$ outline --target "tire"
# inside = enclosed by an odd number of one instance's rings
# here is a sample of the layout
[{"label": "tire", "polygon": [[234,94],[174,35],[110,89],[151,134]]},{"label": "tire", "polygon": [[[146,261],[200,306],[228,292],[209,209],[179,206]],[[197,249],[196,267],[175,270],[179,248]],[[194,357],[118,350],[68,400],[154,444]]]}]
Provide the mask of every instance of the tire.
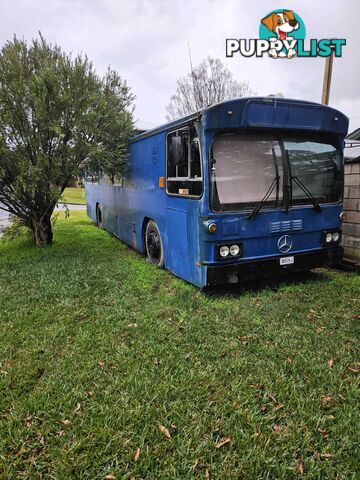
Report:
[{"label": "tire", "polygon": [[147,223],[145,234],[145,238],[146,252],[148,260],[153,264],[162,269],[164,265],[164,253],[162,241],[160,231],[156,223],[152,220]]},{"label": "tire", "polygon": [[99,205],[97,205],[96,214],[96,218],[98,227],[102,229],[103,229],[103,214],[102,207]]}]

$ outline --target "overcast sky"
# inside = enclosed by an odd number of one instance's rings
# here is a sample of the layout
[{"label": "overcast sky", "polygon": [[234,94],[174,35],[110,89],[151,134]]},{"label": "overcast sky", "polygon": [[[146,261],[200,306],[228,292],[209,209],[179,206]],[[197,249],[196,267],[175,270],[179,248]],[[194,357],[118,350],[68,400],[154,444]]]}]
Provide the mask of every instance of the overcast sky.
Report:
[{"label": "overcast sky", "polygon": [[87,53],[99,73],[104,73],[109,63],[128,81],[137,97],[135,116],[140,126],[149,128],[165,121],[165,108],[176,87],[176,79],[190,72],[187,42],[190,42],[193,64],[198,63],[209,54],[224,61],[237,79],[249,81],[251,88],[261,96],[280,91],[288,97],[320,101],[325,60],[320,58],[313,59],[303,58],[276,60],[269,58],[245,58],[237,55],[227,60],[225,56],[225,38],[258,38],[259,21],[270,11],[279,8],[294,9],[302,18],[307,28],[307,38],[346,38],[347,44],[343,51],[343,57],[335,59],[334,64],[330,104],[350,116],[350,130],[360,126],[360,25],[360,0],[289,0],[279,2],[267,0],[49,0],[3,0],[0,19],[0,39],[2,44],[14,34],[29,40],[40,30],[47,39],[58,44],[67,51]]}]

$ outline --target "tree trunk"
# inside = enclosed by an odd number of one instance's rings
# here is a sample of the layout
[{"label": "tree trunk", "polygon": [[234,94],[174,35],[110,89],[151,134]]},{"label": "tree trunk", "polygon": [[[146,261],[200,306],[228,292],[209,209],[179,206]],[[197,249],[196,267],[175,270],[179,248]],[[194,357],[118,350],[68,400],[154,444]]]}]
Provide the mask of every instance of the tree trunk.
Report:
[{"label": "tree trunk", "polygon": [[51,244],[53,237],[51,221],[51,215],[46,215],[38,219],[32,219],[32,231],[35,244],[40,247]]}]

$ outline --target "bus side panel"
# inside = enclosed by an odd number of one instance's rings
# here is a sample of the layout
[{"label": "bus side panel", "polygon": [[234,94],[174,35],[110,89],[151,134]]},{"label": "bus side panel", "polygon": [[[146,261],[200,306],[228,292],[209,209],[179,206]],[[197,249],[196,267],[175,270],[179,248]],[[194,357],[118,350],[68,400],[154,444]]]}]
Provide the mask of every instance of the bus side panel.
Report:
[{"label": "bus side panel", "polygon": [[[129,201],[123,213],[125,217],[126,231],[129,232],[131,227],[130,222],[135,222],[137,231],[137,246],[138,250],[144,251],[143,223],[145,219],[153,219],[157,224],[160,230],[163,243],[165,259],[165,268],[169,270],[176,275],[198,286],[202,286],[200,265],[197,265],[199,258],[199,242],[198,227],[199,201],[181,197],[167,196],[166,189],[159,187],[159,177],[166,177],[166,131],[143,139],[130,145],[130,167],[129,184],[133,189],[126,188]],[[125,236],[125,242],[132,244],[131,239]]]},{"label": "bus side panel", "polygon": [[127,175],[122,186],[87,184],[87,211],[90,218],[96,223],[96,205],[101,204],[103,216],[103,227],[139,251],[145,252],[144,237],[144,226],[149,219],[155,220],[160,230],[163,243],[165,258],[165,267],[176,275],[198,286],[204,286],[204,276],[199,261],[199,236],[198,231],[199,201],[185,198],[168,196],[164,188],[159,188],[159,177],[165,177],[166,173],[165,143],[166,133],[162,132],[130,144],[130,157]]},{"label": "bus side panel", "polygon": [[158,195],[151,191],[147,192],[139,189],[116,186],[89,184],[86,185],[87,198],[87,215],[96,223],[96,206],[100,205],[102,210],[103,222],[103,228],[138,250],[143,252],[143,224],[145,218],[157,218],[157,222],[161,231],[163,228],[161,220],[162,216],[158,211],[159,200]]},{"label": "bus side panel", "polygon": [[86,183],[86,209],[87,215],[95,224],[97,220],[96,215],[97,191],[97,185],[95,185],[91,183]]},{"label": "bus side panel", "polygon": [[[150,218],[157,223],[163,239],[165,228],[164,220],[165,200],[166,193],[163,188],[159,188],[159,177],[165,177],[165,165],[164,152],[165,132],[162,132],[130,144],[130,153],[129,172],[125,184],[126,197],[127,201],[122,211],[124,227],[130,243],[140,251],[145,252],[144,237],[144,229],[145,225]],[[134,228],[135,230],[136,239],[134,239]]]}]

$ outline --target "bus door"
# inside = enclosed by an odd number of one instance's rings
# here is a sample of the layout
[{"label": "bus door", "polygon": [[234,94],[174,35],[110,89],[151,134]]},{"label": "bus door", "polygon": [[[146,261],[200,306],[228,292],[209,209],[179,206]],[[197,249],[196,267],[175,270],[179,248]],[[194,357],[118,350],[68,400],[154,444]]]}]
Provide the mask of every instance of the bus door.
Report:
[{"label": "bus door", "polygon": [[165,258],[166,267],[177,274],[182,276],[192,282],[197,275],[198,266],[196,264],[199,259],[199,234],[198,229],[199,199],[202,195],[203,187],[199,142],[195,126],[191,124],[168,133],[166,141],[166,159],[167,165],[166,172],[167,176],[166,187],[166,235]]}]

